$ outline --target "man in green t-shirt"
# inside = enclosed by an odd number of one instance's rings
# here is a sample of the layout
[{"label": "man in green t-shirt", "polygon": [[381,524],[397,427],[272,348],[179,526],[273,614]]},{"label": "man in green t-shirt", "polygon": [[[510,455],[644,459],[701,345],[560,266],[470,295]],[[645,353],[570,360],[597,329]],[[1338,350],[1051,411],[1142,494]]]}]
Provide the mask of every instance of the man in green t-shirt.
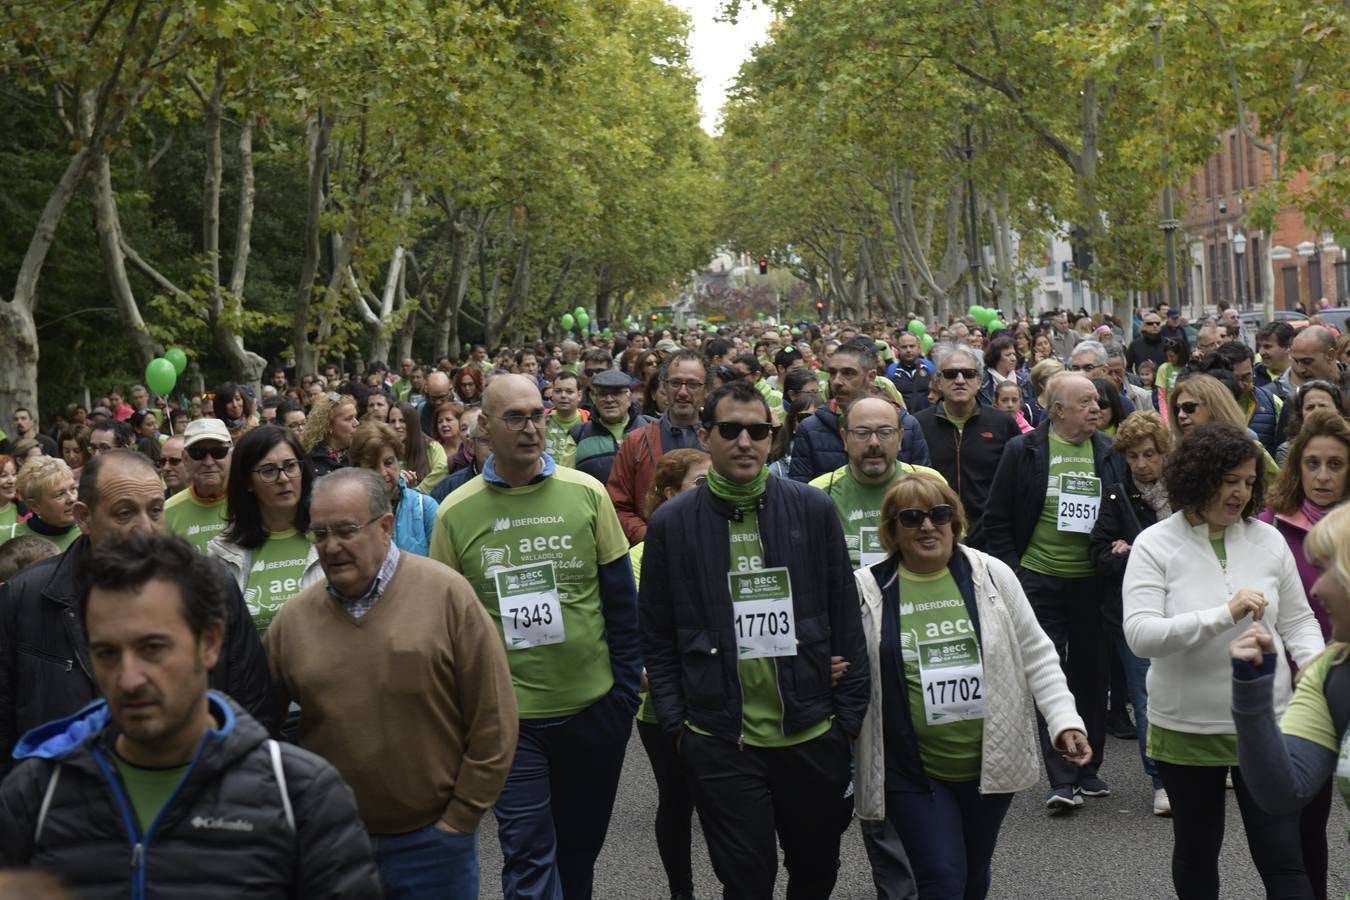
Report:
[{"label": "man in green t-shirt", "polygon": [[[677,742],[707,839],[713,867],[727,897],[773,897],[780,843],[789,875],[788,897],[828,897],[836,880],[840,837],[851,819],[848,736],[857,734],[867,704],[870,681],[855,584],[840,525],[828,498],[815,488],[771,476],[765,464],[771,441],[770,409],[759,390],[737,379],[715,390],[703,407],[700,436],[712,459],[705,485],[662,504],[647,526],[641,592],[642,636],[652,701],[662,730]],[[837,684],[830,683],[831,657],[838,655],[848,668]]]},{"label": "man in green t-shirt", "polygon": [[579,379],[575,372],[559,371],[553,380],[551,394],[553,406],[547,425],[547,451],[557,465],[571,468],[576,466],[576,444],[570,435],[571,431],[589,419],[589,413],[578,408],[581,397]]},{"label": "man in green t-shirt", "polygon": [[233,446],[230,434],[223,421],[213,418],[205,418],[190,422],[183,436],[185,463],[190,481],[189,487],[170,498],[163,509],[166,532],[184,538],[204,555],[210,540],[222,532],[225,526],[227,512],[226,493]]},{"label": "man in green t-shirt", "polygon": [[637,636],[637,598],[625,538],[604,485],[580,471],[558,467],[545,453],[547,413],[535,380],[514,374],[495,377],[486,390],[478,427],[486,432],[492,451],[481,474],[447,496],[438,511],[429,555],[466,576],[502,634],[520,711],[520,736],[513,765],[495,809],[504,860],[503,891],[506,898],[550,896],[590,896],[594,864],[603,845],[637,705],[642,665]]},{"label": "man in green t-shirt", "polygon": [[1098,583],[1087,545],[1102,499],[1102,486],[1120,482],[1124,469],[1109,437],[1097,430],[1099,411],[1095,386],[1085,375],[1067,371],[1052,378],[1046,389],[1048,422],[1008,443],[993,480],[983,522],[987,550],[1016,571],[1040,624],[1057,649],[1094,753],[1091,762],[1079,768],[1069,764],[1042,733],[1042,751],[1052,789],[1045,805],[1053,811],[1072,809],[1082,804],[1081,795],[1105,797],[1111,790],[1098,775],[1106,732],[1107,644],[1103,631]]},{"label": "man in green t-shirt", "polygon": [[898,408],[880,397],[864,397],[851,403],[840,418],[840,427],[848,460],[848,465],[813,479],[809,484],[826,492],[833,502],[842,526],[851,561],[855,568],[880,562],[886,555],[878,536],[881,505],[889,486],[904,475],[919,472],[946,481],[935,469],[897,461],[903,435]]}]

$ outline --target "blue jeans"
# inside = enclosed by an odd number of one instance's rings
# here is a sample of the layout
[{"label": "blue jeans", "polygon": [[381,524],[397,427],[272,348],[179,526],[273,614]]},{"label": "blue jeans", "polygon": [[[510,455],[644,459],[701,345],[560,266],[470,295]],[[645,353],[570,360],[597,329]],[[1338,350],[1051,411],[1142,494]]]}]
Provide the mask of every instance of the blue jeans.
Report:
[{"label": "blue jeans", "polygon": [[1013,793],[980,795],[977,781],[951,782],[929,778],[930,793],[886,792],[886,816],[898,833],[908,854],[918,888],[918,895],[926,900],[983,900],[989,891],[991,880],[991,862],[1001,824],[1012,802]]},{"label": "blue jeans", "polygon": [[477,900],[479,893],[479,867],[476,833],[452,834],[439,830],[434,825],[408,833],[392,835],[369,834],[370,841],[384,895],[389,900]]},{"label": "blue jeans", "polygon": [[505,900],[586,900],[592,896],[593,868],[605,839],[636,708],[636,695],[629,701],[612,691],[583,711],[565,719],[521,721],[517,749],[507,780],[494,808],[503,858],[502,889]]},{"label": "blue jeans", "polygon": [[1140,756],[1144,771],[1151,779],[1155,790],[1163,788],[1163,783],[1154,761],[1147,753],[1148,699],[1146,678],[1150,665],[1150,659],[1137,657],[1131,650],[1123,637],[1116,637],[1115,646],[1125,677],[1127,694],[1133,708]]}]

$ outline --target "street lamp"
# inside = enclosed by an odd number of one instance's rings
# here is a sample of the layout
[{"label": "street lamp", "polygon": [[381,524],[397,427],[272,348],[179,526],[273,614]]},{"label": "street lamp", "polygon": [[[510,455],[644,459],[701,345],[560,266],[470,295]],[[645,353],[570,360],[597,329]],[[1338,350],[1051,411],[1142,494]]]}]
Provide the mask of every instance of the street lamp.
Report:
[{"label": "street lamp", "polygon": [[1246,309],[1244,301],[1244,285],[1246,270],[1244,265],[1247,240],[1243,234],[1239,232],[1231,237],[1230,245],[1235,256],[1236,296],[1238,309]]}]

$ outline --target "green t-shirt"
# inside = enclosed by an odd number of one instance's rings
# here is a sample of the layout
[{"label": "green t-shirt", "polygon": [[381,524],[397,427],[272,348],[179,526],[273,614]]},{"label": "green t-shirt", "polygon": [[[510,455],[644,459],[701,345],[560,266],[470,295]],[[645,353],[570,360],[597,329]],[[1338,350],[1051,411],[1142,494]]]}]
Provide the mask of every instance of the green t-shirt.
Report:
[{"label": "green t-shirt", "polygon": [[65,534],[51,535],[40,533],[29,527],[30,519],[18,523],[10,529],[0,528],[0,540],[9,537],[15,538],[27,536],[36,537],[49,542],[57,547],[58,551],[63,552],[80,537],[82,533],[78,526],[72,526]]},{"label": "green t-shirt", "polygon": [[183,778],[190,766],[186,765],[164,769],[148,769],[132,765],[113,752],[112,758],[137,817],[141,834],[146,833]]},{"label": "green t-shirt", "polygon": [[547,452],[558,466],[575,467],[576,445],[568,432],[583,421],[578,411],[571,419],[563,420],[555,412],[549,415],[546,433]]},{"label": "green t-shirt", "polygon": [[983,719],[955,719],[937,724],[928,724],[918,653],[931,642],[959,643],[964,656],[977,661],[980,657],[979,643],[956,581],[947,568],[928,575],[917,574],[899,567],[901,647],[911,722],[916,732],[923,770],[931,777],[947,781],[973,781],[979,778],[982,759]]},{"label": "green t-shirt", "polygon": [[198,500],[190,487],[176,494],[165,503],[163,516],[167,534],[185,538],[199,553],[206,554],[209,541],[223,531],[226,524],[227,506],[225,497],[209,503]]},{"label": "green t-shirt", "polygon": [[0,544],[11,537],[13,528],[17,525],[18,507],[16,503],[11,502],[0,508]]},{"label": "green t-shirt", "polygon": [[1339,753],[1341,748],[1341,740],[1336,731],[1324,692],[1325,680],[1338,654],[1337,650],[1329,650],[1312,661],[1302,672],[1290,702],[1280,722],[1281,729],[1284,734],[1302,738]]},{"label": "green t-shirt", "polygon": [[[1061,439],[1051,430],[1049,436],[1050,467],[1045,501],[1028,546],[1021,559],[1021,567],[1041,574],[1062,578],[1081,578],[1093,576],[1095,570],[1088,553],[1090,531],[1101,496],[1101,482],[1096,477],[1092,440],[1073,445]],[[1087,521],[1080,515],[1073,517],[1075,526],[1086,530],[1060,530],[1064,512],[1082,512],[1085,504],[1092,504],[1094,511]]]},{"label": "green t-shirt", "polygon": [[[789,736],[785,734],[776,663],[772,656],[739,660],[738,667],[742,698],[742,739],[745,744],[758,747],[783,747],[796,745],[818,737],[829,730],[830,720],[826,718],[816,725]],[[740,522],[730,521],[730,573],[747,572],[764,568],[764,556],[756,512],[752,511],[745,514]]]},{"label": "green t-shirt", "polygon": [[299,592],[311,548],[309,541],[294,529],[271,534],[263,546],[254,551],[244,597],[245,602],[260,637],[264,634],[281,605]]},{"label": "green t-shirt", "polygon": [[[449,495],[438,510],[430,544],[430,557],[462,572],[502,631],[522,720],[570,716],[590,706],[612,688],[613,680],[600,597],[598,568],[624,556],[630,550],[605,487],[584,473],[558,466],[552,476],[518,488],[507,488],[478,477]],[[513,592],[504,618],[499,597],[499,584]],[[532,644],[532,634],[547,635],[548,643]]]},{"label": "green t-shirt", "polygon": [[1225,532],[1220,529],[1217,533],[1211,530],[1208,539],[1211,547],[1219,561],[1222,569],[1226,570],[1227,566],[1226,548],[1225,541]]},{"label": "green t-shirt", "polygon": [[851,562],[855,569],[863,565],[871,565],[884,559],[886,554],[880,543],[879,528],[882,501],[892,484],[904,475],[918,473],[932,476],[945,484],[946,480],[937,470],[926,467],[897,462],[890,481],[875,486],[857,481],[848,465],[810,480],[810,485],[826,492],[834,503],[844,534]]},{"label": "green t-shirt", "polygon": [[1166,729],[1149,721],[1147,737],[1147,754],[1153,759],[1178,765],[1207,766],[1233,766],[1238,764],[1236,734],[1199,734]]}]

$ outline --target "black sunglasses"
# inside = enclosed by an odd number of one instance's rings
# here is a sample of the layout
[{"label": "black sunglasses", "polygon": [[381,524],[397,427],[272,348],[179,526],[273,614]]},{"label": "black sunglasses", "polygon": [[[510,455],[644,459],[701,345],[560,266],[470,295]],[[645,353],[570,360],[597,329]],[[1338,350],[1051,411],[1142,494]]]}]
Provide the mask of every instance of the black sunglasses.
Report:
[{"label": "black sunglasses", "polygon": [[908,508],[898,511],[895,518],[900,525],[907,529],[921,529],[924,519],[930,519],[935,527],[940,527],[951,522],[954,512],[952,505],[942,504],[935,506],[928,510],[924,510],[917,508]]},{"label": "black sunglasses", "polygon": [[217,446],[210,448],[206,448],[197,446],[186,449],[187,455],[196,462],[205,459],[208,454],[215,460],[220,461],[224,459],[229,453],[231,448],[227,446]]},{"label": "black sunglasses", "polygon": [[707,424],[708,428],[716,427],[720,436],[725,440],[731,441],[737,440],[743,430],[748,432],[752,441],[760,441],[769,437],[772,427],[770,423],[715,422]]},{"label": "black sunglasses", "polygon": [[1197,401],[1183,401],[1178,404],[1178,410],[1184,412],[1188,415],[1193,415],[1202,404]]},{"label": "black sunglasses", "polygon": [[954,381],[959,376],[968,381],[972,381],[977,377],[978,373],[976,369],[970,368],[948,368],[941,370],[940,374],[944,379]]}]

